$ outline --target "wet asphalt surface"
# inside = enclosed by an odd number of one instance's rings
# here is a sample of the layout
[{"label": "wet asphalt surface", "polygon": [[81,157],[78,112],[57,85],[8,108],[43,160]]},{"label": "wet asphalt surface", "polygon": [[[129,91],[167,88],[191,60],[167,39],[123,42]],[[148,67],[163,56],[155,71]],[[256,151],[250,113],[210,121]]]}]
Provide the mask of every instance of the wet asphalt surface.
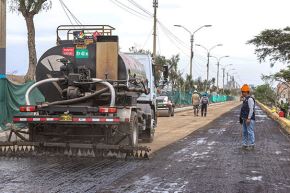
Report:
[{"label": "wet asphalt surface", "polygon": [[111,160],[48,158],[0,158],[0,192],[135,192],[217,192],[225,193],[272,192],[282,193],[290,192],[290,140],[288,135],[280,128],[278,124],[266,116],[261,110],[257,109],[257,120],[255,129],[256,137],[256,148],[252,150],[241,150],[241,127],[238,121],[239,108],[235,108],[210,124],[196,131],[187,137],[156,152],[150,160],[132,160],[128,161],[120,160]]}]

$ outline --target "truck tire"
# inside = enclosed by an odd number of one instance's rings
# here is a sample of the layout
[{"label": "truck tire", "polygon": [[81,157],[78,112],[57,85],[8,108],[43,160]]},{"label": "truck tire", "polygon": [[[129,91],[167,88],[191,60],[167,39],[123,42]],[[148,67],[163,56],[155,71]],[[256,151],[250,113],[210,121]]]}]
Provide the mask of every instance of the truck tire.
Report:
[{"label": "truck tire", "polygon": [[170,117],[172,113],[172,108],[170,106],[168,109],[167,115],[165,116]]},{"label": "truck tire", "polygon": [[141,140],[145,143],[152,143],[154,139],[155,128],[157,123],[156,122],[156,118],[155,111],[151,109],[151,124],[150,128],[146,128],[145,133],[145,138],[144,138]]},{"label": "truck tire", "polygon": [[136,112],[132,110],[130,118],[130,122],[122,123],[118,126],[117,132],[114,133],[112,140],[110,143],[110,144],[128,146],[134,147],[138,146],[139,131],[138,124],[138,117]]},{"label": "truck tire", "polygon": [[129,145],[133,147],[137,147],[138,145],[139,132],[138,123],[138,119],[137,114],[134,110],[133,112],[132,110],[131,115],[129,129],[128,135],[129,139]]},{"label": "truck tire", "polygon": [[174,117],[174,108],[172,108],[171,116]]}]

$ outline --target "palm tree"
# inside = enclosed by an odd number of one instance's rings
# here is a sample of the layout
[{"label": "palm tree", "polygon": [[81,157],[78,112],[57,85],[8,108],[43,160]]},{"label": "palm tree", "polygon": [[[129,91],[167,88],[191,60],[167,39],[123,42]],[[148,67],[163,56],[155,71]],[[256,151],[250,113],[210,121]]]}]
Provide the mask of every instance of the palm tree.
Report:
[{"label": "palm tree", "polygon": [[10,8],[12,12],[18,12],[22,14],[26,22],[27,29],[28,35],[28,41],[29,61],[29,67],[27,72],[25,76],[25,81],[34,80],[35,78],[35,73],[37,61],[36,47],[35,44],[35,33],[34,16],[43,10],[48,11],[51,7],[51,1],[49,0],[11,0],[10,7]]}]

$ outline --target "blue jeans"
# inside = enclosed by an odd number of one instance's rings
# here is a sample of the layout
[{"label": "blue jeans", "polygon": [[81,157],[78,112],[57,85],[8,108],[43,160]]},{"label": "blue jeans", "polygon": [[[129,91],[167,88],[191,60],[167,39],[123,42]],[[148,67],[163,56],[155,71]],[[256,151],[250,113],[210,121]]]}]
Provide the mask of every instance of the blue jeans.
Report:
[{"label": "blue jeans", "polygon": [[249,145],[254,145],[255,143],[255,138],[254,129],[255,121],[253,120],[251,120],[249,125],[247,125],[246,120],[243,120],[243,136],[242,143],[243,145],[247,145],[249,142]]}]

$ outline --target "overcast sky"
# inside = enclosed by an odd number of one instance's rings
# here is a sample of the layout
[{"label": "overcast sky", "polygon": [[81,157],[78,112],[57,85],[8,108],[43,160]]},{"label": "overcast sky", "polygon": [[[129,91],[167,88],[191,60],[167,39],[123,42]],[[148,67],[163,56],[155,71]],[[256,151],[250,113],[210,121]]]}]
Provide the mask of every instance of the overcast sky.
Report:
[{"label": "overcast sky", "polygon": [[[173,24],[182,24],[192,31],[206,24],[214,25],[209,28],[204,28],[195,34],[195,43],[201,44],[206,47],[210,47],[218,43],[222,43],[225,46],[216,48],[210,53],[214,56],[219,57],[230,54],[230,58],[226,58],[220,62],[224,65],[233,64],[233,66],[226,69],[235,68],[237,73],[236,76],[239,83],[259,84],[263,83],[260,78],[261,74],[267,74],[275,72],[281,68],[286,66],[286,64],[278,64],[272,69],[268,63],[259,64],[254,53],[254,47],[250,45],[246,45],[247,40],[251,39],[265,29],[280,28],[286,27],[289,23],[289,14],[290,0],[159,0],[158,19],[164,27],[158,26],[158,53],[170,57],[171,55],[180,54],[181,60],[179,64],[179,68],[184,74],[189,73],[189,34],[180,28],[174,27]],[[63,0],[76,17],[84,24],[107,24],[116,28],[114,34],[119,36],[121,51],[127,52],[129,47],[136,46],[134,47],[152,50],[152,35],[153,23],[152,18],[144,16],[138,17],[136,12],[130,13],[119,7],[110,0]],[[28,64],[27,42],[25,21],[22,16],[15,13],[8,12],[7,19],[7,73],[17,72],[17,74],[25,74]],[[58,0],[52,0],[52,9],[47,12],[43,12],[35,17],[37,54],[39,58],[46,50],[55,45],[56,39],[55,30],[58,25],[70,23],[63,10]],[[197,76],[206,77],[206,54],[204,50],[199,47],[194,47],[195,55],[193,66],[193,75],[195,79]],[[134,0],[147,10],[153,13],[152,0]],[[217,68],[215,59],[211,59],[210,64],[210,77],[216,77]],[[146,14],[134,6],[127,0],[120,0],[118,1],[145,15]],[[176,42],[169,31],[179,38]],[[222,81],[220,77],[220,86]]]}]

